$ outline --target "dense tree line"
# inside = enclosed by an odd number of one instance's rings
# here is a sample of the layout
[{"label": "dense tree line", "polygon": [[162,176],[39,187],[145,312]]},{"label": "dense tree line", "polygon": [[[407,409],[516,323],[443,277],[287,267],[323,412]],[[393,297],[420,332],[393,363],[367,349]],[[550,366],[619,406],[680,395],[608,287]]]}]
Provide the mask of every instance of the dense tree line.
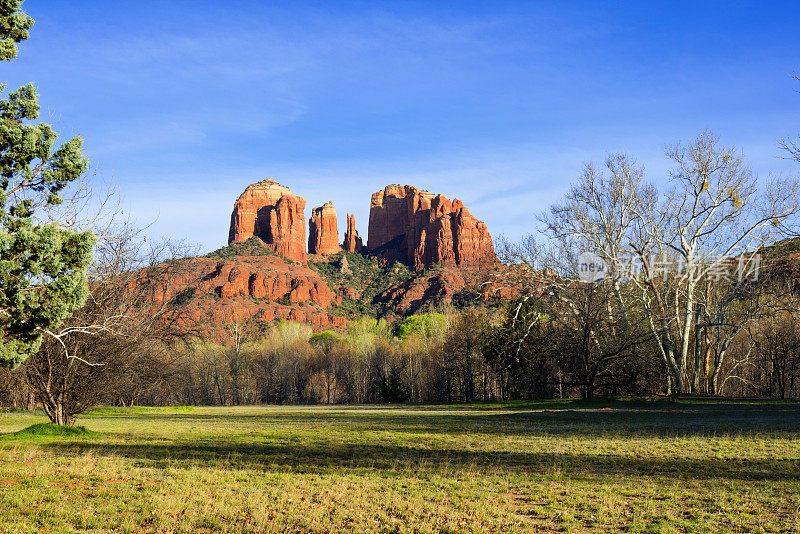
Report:
[{"label": "dense tree line", "polygon": [[[571,397],[663,395],[667,371],[643,324],[633,333],[605,320],[604,288],[580,290],[585,298],[580,321],[569,322],[554,316],[554,304],[545,298],[532,299],[520,307],[513,303],[500,310],[451,310],[414,316],[391,328],[385,321],[367,318],[353,322],[345,335],[328,331],[313,333],[308,325],[286,322],[278,324],[266,332],[250,331],[245,323],[231,328],[225,344],[162,338],[132,339],[111,335],[87,340],[83,354],[94,366],[66,359],[49,345],[16,370],[0,372],[0,403],[20,409],[42,406],[52,414],[51,392],[41,384],[44,373],[64,379],[67,386],[55,392],[63,396],[65,417],[69,418],[91,405],[196,405],[468,402],[472,401]],[[787,305],[781,311],[758,318],[738,334],[728,349],[730,353],[719,374],[717,395],[800,398],[800,316]],[[69,374],[64,367],[72,361],[74,366]]]}]

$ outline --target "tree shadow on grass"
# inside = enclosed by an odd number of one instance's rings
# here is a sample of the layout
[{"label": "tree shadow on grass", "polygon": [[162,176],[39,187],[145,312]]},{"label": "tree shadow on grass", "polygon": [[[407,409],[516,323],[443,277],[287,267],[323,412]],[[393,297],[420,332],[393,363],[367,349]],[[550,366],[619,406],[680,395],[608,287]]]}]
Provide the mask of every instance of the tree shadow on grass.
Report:
[{"label": "tree shadow on grass", "polygon": [[498,414],[492,417],[498,429],[504,427],[503,422],[509,423],[506,431],[524,431],[524,426],[549,434],[561,435],[606,436],[613,435],[637,437],[714,437],[722,435],[757,435],[761,437],[795,435],[800,435],[800,406],[791,405],[754,406],[744,404],[719,406],[691,406],[624,409],[626,408],[576,409],[556,410],[540,412],[518,412],[511,414]]},{"label": "tree shadow on grass", "polygon": [[800,433],[800,404],[749,404],[699,405],[664,403],[653,403],[643,406],[633,406],[623,403],[595,408],[590,404],[575,403],[566,408],[549,409],[518,407],[501,410],[454,411],[447,409],[433,412],[429,408],[389,408],[317,407],[312,409],[275,407],[251,412],[237,413],[235,408],[222,412],[144,414],[134,413],[100,418],[105,420],[112,419],[157,422],[161,425],[189,423],[194,426],[224,427],[233,423],[249,426],[257,424],[259,428],[298,429],[321,427],[358,431],[363,430],[462,435],[487,434],[502,436],[521,435],[538,435],[575,437],[608,436],[633,437],[713,437],[721,435],[740,435],[757,434],[761,437],[783,437]]},{"label": "tree shadow on grass", "polygon": [[573,478],[598,477],[647,477],[689,481],[712,479],[747,481],[797,481],[800,476],[800,459],[763,459],[639,457],[615,454],[478,451],[443,449],[428,449],[416,446],[314,442],[306,444],[213,442],[205,443],[128,443],[54,442],[43,446],[58,455],[67,456],[88,453],[99,456],[120,457],[136,460],[142,467],[161,468],[184,468],[245,469],[300,473],[337,474],[348,471],[358,473],[366,471],[389,477],[443,471],[450,474],[462,469],[471,473],[499,474],[511,472],[527,476],[547,476],[556,473]]},{"label": "tree shadow on grass", "polygon": [[[131,414],[127,420],[144,419],[159,427],[158,436],[114,433],[95,441],[42,443],[37,445],[59,455],[91,454],[132,459],[139,465],[156,468],[181,468],[190,467],[281,472],[336,474],[344,472],[367,473],[389,477],[447,472],[448,476],[461,470],[490,475],[512,473],[530,477],[561,475],[573,478],[645,478],[693,481],[709,479],[741,481],[800,481],[800,454],[790,454],[781,459],[683,458],[674,443],[658,456],[659,442],[653,442],[653,456],[572,452],[469,450],[460,447],[462,437],[485,443],[504,437],[540,436],[545,439],[574,439],[575,448],[594,439],[709,438],[710,447],[716,435],[759,439],[800,437],[800,406],[791,404],[673,405],[657,403],[644,407],[617,406],[597,408],[574,405],[568,409],[543,410],[520,407],[513,410],[451,413],[414,410],[300,409],[268,409],[238,414],[234,410],[221,413]],[[188,428],[207,428],[198,442],[180,436]],[[126,418],[112,418],[124,431]],[[732,454],[745,444],[733,444]],[[172,441],[159,441],[163,435]]]}]

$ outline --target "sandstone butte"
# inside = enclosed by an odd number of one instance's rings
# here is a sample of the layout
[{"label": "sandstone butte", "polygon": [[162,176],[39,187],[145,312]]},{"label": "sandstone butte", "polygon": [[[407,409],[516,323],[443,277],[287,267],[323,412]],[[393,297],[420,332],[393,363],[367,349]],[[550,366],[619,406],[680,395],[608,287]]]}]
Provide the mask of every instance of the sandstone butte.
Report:
[{"label": "sandstone butte", "polygon": [[409,185],[404,186],[393,184],[372,195],[368,231],[368,251],[388,262],[400,260],[418,271],[435,264],[465,268],[496,266],[498,262],[491,237],[485,224],[472,216],[458,199],[451,201],[442,195],[428,192]]},{"label": "sandstone butte", "polygon": [[[344,299],[363,299],[360,289],[347,284],[333,287],[316,271],[306,266],[305,200],[274,180],[268,179],[249,185],[235,202],[229,232],[229,245],[243,243],[234,256],[190,258],[167,264],[153,296],[153,302],[179,302],[188,313],[188,328],[193,324],[213,331],[234,320],[252,320],[265,325],[280,319],[303,322],[311,325],[316,329],[345,329],[348,321],[330,308]],[[313,210],[309,223],[309,253],[328,256],[341,250],[366,253],[384,263],[402,261],[418,272],[407,279],[388,287],[373,300],[384,303],[386,312],[416,309],[432,298],[448,302],[458,293],[481,285],[485,272],[481,267],[500,267],[486,225],[472,216],[459,200],[453,200],[410,186],[391,185],[371,196],[367,248],[356,231],[354,215],[347,214],[347,228],[341,248],[338,241],[336,212],[331,202]],[[256,237],[274,256],[244,242]],[[350,272],[345,257],[341,257],[339,266],[342,273]],[[423,272],[423,268],[439,263],[443,267],[433,272]]]},{"label": "sandstone butte", "polygon": [[312,209],[312,216],[309,221],[309,230],[308,253],[318,255],[328,255],[337,253],[341,250],[338,241],[338,226],[337,215],[332,202],[330,201],[322,206]]},{"label": "sandstone butte", "polygon": [[350,253],[361,252],[363,248],[363,243],[361,237],[360,238],[355,227],[355,215],[347,213],[347,229],[345,233],[342,249]]},{"label": "sandstone butte", "polygon": [[254,236],[259,238],[269,248],[285,258],[302,263],[306,263],[306,239],[304,211],[306,200],[294,194],[286,187],[271,179],[267,179],[248,186],[235,202],[232,214],[228,240],[228,244],[245,241]]}]

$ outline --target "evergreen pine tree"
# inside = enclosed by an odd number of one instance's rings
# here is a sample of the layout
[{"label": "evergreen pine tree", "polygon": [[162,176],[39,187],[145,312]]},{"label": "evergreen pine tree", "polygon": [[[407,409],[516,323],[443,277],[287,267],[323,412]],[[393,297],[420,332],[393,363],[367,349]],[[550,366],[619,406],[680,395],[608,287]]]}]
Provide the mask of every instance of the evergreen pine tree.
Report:
[{"label": "evergreen pine tree", "polygon": [[[57,135],[49,124],[36,121],[39,114],[38,95],[32,83],[7,94],[0,102],[0,364],[16,366],[38,350],[45,332],[58,326],[88,298],[87,269],[91,260],[95,240],[90,232],[75,233],[51,224],[42,224],[36,217],[37,211],[61,204],[61,191],[88,169],[88,160],[83,155],[81,138],[75,137],[59,147],[55,146]],[[33,26],[34,20],[21,11],[22,0],[0,0],[0,60],[10,60],[17,56],[17,44],[28,38],[28,30]],[[0,94],[5,92],[5,85],[1,85]]]}]

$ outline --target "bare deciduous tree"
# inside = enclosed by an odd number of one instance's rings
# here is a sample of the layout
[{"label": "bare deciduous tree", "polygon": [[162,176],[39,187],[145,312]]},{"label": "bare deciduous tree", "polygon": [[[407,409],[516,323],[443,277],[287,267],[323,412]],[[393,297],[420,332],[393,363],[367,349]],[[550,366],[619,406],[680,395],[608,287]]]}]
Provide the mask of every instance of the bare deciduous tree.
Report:
[{"label": "bare deciduous tree", "polygon": [[[667,193],[660,195],[655,187],[645,181],[643,169],[623,154],[607,157],[604,173],[590,163],[563,202],[555,205],[540,218],[545,235],[555,245],[558,258],[556,273],[566,275],[564,266],[577,262],[579,250],[595,253],[605,262],[622,318],[632,309],[639,309],[646,318],[656,346],[667,370],[666,392],[684,393],[692,389],[688,365],[697,326],[696,309],[701,302],[704,283],[732,258],[740,259],[737,281],[742,281],[741,273],[751,270],[757,257],[751,253],[792,229],[800,206],[797,182],[788,179],[772,178],[761,184],[746,165],[742,156],[732,147],[722,146],[710,131],[704,131],[687,145],[678,145],[668,150],[667,155],[674,165]],[[538,266],[522,255],[511,255],[511,262],[523,266],[521,279],[530,278],[534,281],[522,295],[535,295],[542,287],[537,268],[552,267],[539,260]]]}]

